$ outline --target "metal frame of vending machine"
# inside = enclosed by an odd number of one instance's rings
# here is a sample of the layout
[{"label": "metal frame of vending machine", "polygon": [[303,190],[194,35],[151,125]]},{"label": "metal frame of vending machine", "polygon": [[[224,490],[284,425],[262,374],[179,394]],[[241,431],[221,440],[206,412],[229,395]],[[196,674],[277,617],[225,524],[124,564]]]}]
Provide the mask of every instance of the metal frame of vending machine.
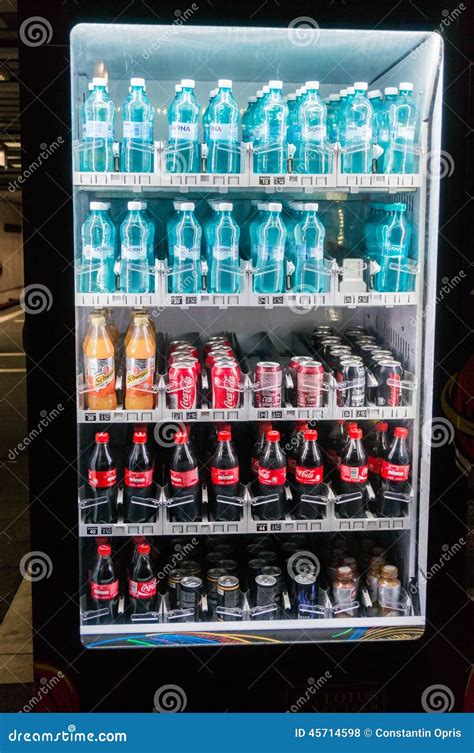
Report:
[{"label": "metal frame of vending machine", "polygon": [[[143,294],[76,293],[77,420],[79,485],[78,506],[83,588],[88,541],[99,535],[125,538],[135,535],[158,537],[227,535],[252,537],[304,533],[322,550],[336,533],[356,539],[368,533],[387,543],[395,554],[403,586],[403,602],[392,616],[372,616],[370,598],[362,588],[354,617],[340,617],[331,602],[330,591],[322,588],[318,608],[308,615],[291,616],[287,594],[276,620],[262,619],[244,597],[242,619],[206,620],[197,622],[169,621],[166,595],[160,599],[159,610],[146,622],[119,621],[111,625],[88,625],[84,599],[80,638],[87,647],[200,645],[361,640],[412,639],[422,635],[425,623],[430,447],[423,439],[423,429],[431,420],[435,289],[439,191],[439,177],[430,171],[430,161],[440,150],[443,42],[434,32],[307,30],[317,36],[316,44],[300,45],[292,36],[291,29],[110,24],[78,24],[71,33],[74,230],[76,266],[81,256],[80,231],[91,199],[111,201],[113,217],[118,220],[127,200],[145,198],[163,227],[171,198],[183,195],[202,202],[211,194],[221,194],[239,206],[256,197],[277,194],[280,199],[296,198],[345,203],[355,216],[363,217],[369,200],[404,201],[408,207],[419,261],[413,293],[378,293],[367,288],[365,276],[351,277],[349,269],[328,263],[326,291],[316,294],[256,295],[252,288],[252,268],[243,262],[240,294],[175,295],[168,293],[166,263],[158,259],[154,270],[155,292]],[[220,523],[205,514],[201,523],[173,523],[168,516],[166,488],[159,489],[155,522],[135,525],[120,522],[109,525],[88,525],[82,517],[84,465],[95,429],[126,432],[123,424],[145,423],[158,426],[168,423],[228,421],[235,422],[314,420],[323,423],[341,418],[371,421],[376,419],[399,420],[410,428],[412,463],[412,497],[403,518],[378,518],[368,512],[365,518],[343,519],[337,515],[337,500],[329,491],[325,517],[320,520],[260,522],[253,520],[251,492],[245,489],[241,522]],[[413,81],[421,122],[417,173],[400,175],[371,174],[351,175],[341,172],[341,148],[336,144],[331,156],[332,167],[328,175],[254,175],[250,148],[242,145],[240,174],[214,175],[204,171],[199,174],[167,174],[165,169],[166,137],[166,109],[173,96],[175,83],[182,77],[195,78],[197,99],[203,103],[218,76],[231,78],[240,111],[265,78],[279,77],[289,92],[309,78],[319,78],[324,97],[353,80],[367,80],[371,89]],[[164,364],[158,368],[155,409],[142,412],[128,411],[121,405],[111,413],[87,410],[83,382],[82,346],[88,315],[97,307],[110,307],[123,335],[133,307],[145,307],[154,318],[159,335],[171,340],[191,330],[205,336],[225,331],[232,335],[242,355],[243,374],[240,408],[219,410],[204,402],[191,412],[169,408]],[[329,323],[342,332],[347,325],[362,324],[386,342],[404,365],[403,381],[405,396],[402,406],[377,408],[372,402],[361,408],[338,407],[333,377],[328,373],[325,405],[318,408],[298,408],[288,401],[278,409],[259,409],[254,405],[255,383],[246,355],[253,347],[252,337],[266,332],[268,352],[280,357],[285,349],[308,341],[316,324]],[[125,99],[130,76],[143,76],[156,111],[154,173],[81,173],[79,163],[81,126],[79,113],[93,75],[106,75],[110,94],[117,106]],[[117,135],[121,132],[118,112]]]}]

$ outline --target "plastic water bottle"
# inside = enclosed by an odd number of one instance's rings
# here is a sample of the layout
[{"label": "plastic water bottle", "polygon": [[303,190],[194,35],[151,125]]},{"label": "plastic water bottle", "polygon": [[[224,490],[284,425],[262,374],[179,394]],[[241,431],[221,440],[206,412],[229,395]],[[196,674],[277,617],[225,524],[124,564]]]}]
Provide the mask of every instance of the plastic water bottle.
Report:
[{"label": "plastic water bottle", "polygon": [[114,161],[113,146],[115,130],[115,107],[108,93],[105,78],[95,77],[93,81],[93,89],[85,102],[83,112],[83,155],[82,166],[84,171],[95,172],[112,172],[114,168]]},{"label": "plastic water bottle", "polygon": [[394,111],[398,96],[398,87],[386,87],[384,90],[384,100],[381,108],[376,116],[377,130],[377,144],[384,150],[382,155],[377,159],[377,168],[379,172],[386,174],[390,158],[391,128],[391,123],[393,123],[395,118]]},{"label": "plastic water bottle", "polygon": [[390,142],[386,169],[386,173],[413,173],[415,169],[415,156],[416,132],[418,121],[418,109],[413,98],[413,84],[409,82],[404,82],[399,84],[399,94],[392,112],[393,120],[390,124]]},{"label": "plastic water bottle", "polygon": [[285,275],[284,254],[286,239],[286,229],[281,217],[282,207],[281,203],[269,202],[266,208],[265,215],[257,228],[257,256],[254,273],[254,291],[258,293],[283,293],[285,288]]},{"label": "plastic water bottle", "polygon": [[338,108],[340,101],[340,96],[337,94],[331,94],[328,99],[327,116],[327,135],[330,143],[336,143],[339,138],[339,131]]},{"label": "plastic water bottle", "polygon": [[240,230],[231,214],[234,204],[226,202],[220,202],[215,206],[216,216],[212,224],[210,234],[211,245],[209,259],[208,284],[208,291],[212,293],[236,293],[240,291],[240,275],[239,246]]},{"label": "plastic water bottle", "polygon": [[385,215],[385,204],[378,202],[371,202],[369,205],[369,215],[364,227],[364,235],[366,250],[366,254],[369,259],[376,260],[379,255],[377,239],[377,228],[380,222]]},{"label": "plastic water bottle", "polygon": [[141,78],[132,78],[130,82],[130,92],[122,107],[123,131],[123,141],[121,153],[121,170],[125,172],[152,172],[154,166],[153,133],[154,111],[146,92],[145,80]]},{"label": "plastic water bottle", "polygon": [[218,92],[217,88],[210,90],[209,98],[209,102],[207,107],[204,112],[202,117],[203,137],[203,142],[207,144],[209,137],[210,108],[213,101]]},{"label": "plastic water bottle", "polygon": [[[176,198],[173,202],[173,211],[171,212],[167,222],[166,229],[166,237],[169,239],[174,236],[174,228],[179,221],[179,217],[181,210],[181,206],[184,202]],[[173,264],[173,260],[171,256],[174,246],[170,243],[168,243],[168,264],[171,268]]]},{"label": "plastic water bottle", "polygon": [[205,252],[204,257],[209,264],[211,255],[212,243],[212,233],[214,224],[216,221],[216,216],[217,206],[221,203],[221,199],[214,198],[208,200],[209,211],[201,225],[204,240]]},{"label": "plastic water bottle", "polygon": [[413,275],[407,273],[407,266],[409,262],[410,246],[412,231],[411,225],[406,218],[406,203],[394,203],[385,207],[388,213],[386,219],[377,226],[378,255],[376,260],[380,266],[380,271],[375,274],[373,282],[374,289],[380,292],[404,292],[410,289]]},{"label": "plastic water bottle", "polygon": [[222,79],[218,81],[218,92],[209,107],[208,161],[208,173],[235,173],[240,171],[240,154],[238,138],[239,111],[238,106],[232,94],[232,80]]},{"label": "plastic water bottle", "polygon": [[110,293],[115,291],[115,275],[114,270],[116,242],[116,232],[114,224],[109,216],[110,203],[93,201],[89,206],[90,212],[81,229],[82,252],[80,280],[79,284],[80,292]]},{"label": "plastic water bottle", "polygon": [[250,249],[250,257],[253,268],[257,265],[258,252],[258,229],[264,218],[268,209],[269,202],[257,202],[256,209],[257,210],[249,225]]},{"label": "plastic water bottle", "polygon": [[182,92],[177,92],[169,109],[168,118],[168,144],[166,164],[167,171],[173,173],[194,173],[199,172],[199,146],[198,139],[199,117],[199,106],[194,91],[195,81],[190,79],[181,79]]},{"label": "plastic water bottle", "polygon": [[324,151],[326,147],[327,137],[326,123],[327,113],[326,105],[322,101],[319,95],[319,81],[309,81],[305,83],[306,93],[298,109],[299,137],[296,148],[295,161],[295,171],[302,174],[314,173],[319,174],[328,172],[328,160]]},{"label": "plastic water bottle", "polygon": [[288,217],[285,221],[285,224],[287,232],[285,248],[285,260],[296,265],[296,260],[297,256],[296,249],[295,235],[294,231],[296,226],[301,219],[304,206],[304,202],[292,201],[289,205],[290,212],[288,213]]},{"label": "plastic water bottle", "polygon": [[283,81],[271,80],[269,84],[269,93],[263,97],[256,114],[259,120],[256,124],[258,131],[258,136],[254,142],[254,173],[276,174],[287,173],[287,141],[288,107],[282,96]]},{"label": "plastic water bottle", "polygon": [[248,103],[247,107],[242,116],[242,140],[244,143],[248,143],[252,141],[252,123],[253,113],[257,100],[257,96],[252,96],[248,98]]},{"label": "plastic water bottle", "polygon": [[324,261],[324,248],[325,228],[317,216],[318,204],[311,202],[304,202],[302,210],[302,216],[294,229],[296,252],[296,269],[292,281],[292,288],[293,292],[316,293],[325,292]]},{"label": "plastic water bottle", "polygon": [[373,139],[372,132],[372,126],[373,110],[366,94],[368,86],[366,82],[355,82],[354,87],[354,95],[348,94],[341,131],[342,145],[348,151],[342,152],[342,172],[347,173],[370,173],[372,168]]},{"label": "plastic water bottle", "polygon": [[296,135],[296,131],[297,123],[296,125],[297,115],[297,93],[291,93],[287,95],[286,100],[288,108],[288,143],[292,144],[296,146],[297,140]]},{"label": "plastic water bottle", "polygon": [[150,287],[150,222],[145,212],[147,203],[138,201],[129,201],[127,205],[128,212],[120,228],[121,250],[120,273],[120,291],[128,293],[141,293],[148,292]]},{"label": "plastic water bottle", "polygon": [[194,214],[195,204],[191,202],[181,202],[179,219],[173,227],[173,233],[169,240],[169,258],[171,262],[171,273],[169,281],[169,290],[173,293],[197,293],[202,291],[201,255],[201,246],[202,230]]}]

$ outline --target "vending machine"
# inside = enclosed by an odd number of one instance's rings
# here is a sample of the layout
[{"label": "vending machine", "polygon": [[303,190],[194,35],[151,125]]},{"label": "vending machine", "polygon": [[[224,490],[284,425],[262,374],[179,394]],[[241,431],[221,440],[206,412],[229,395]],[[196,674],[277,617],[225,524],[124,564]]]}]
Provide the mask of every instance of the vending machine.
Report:
[{"label": "vending machine", "polygon": [[71,60],[77,388],[77,455],[81,641],[89,648],[415,639],[423,633],[425,621],[430,447],[423,437],[430,434],[439,186],[435,163],[440,151],[443,46],[437,33],[211,26],[194,26],[191,19],[173,25],[79,24],[71,33]]}]

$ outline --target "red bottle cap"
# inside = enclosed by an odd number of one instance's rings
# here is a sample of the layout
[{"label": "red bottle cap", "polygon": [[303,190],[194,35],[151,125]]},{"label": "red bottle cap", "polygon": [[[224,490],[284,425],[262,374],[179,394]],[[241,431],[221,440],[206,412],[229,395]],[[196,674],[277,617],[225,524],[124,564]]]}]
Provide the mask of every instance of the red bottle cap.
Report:
[{"label": "red bottle cap", "polygon": [[363,434],[361,429],[354,427],[349,430],[349,435],[350,439],[362,439]]},{"label": "red bottle cap", "polygon": [[305,430],[305,426],[307,429],[307,421],[296,421],[296,426],[299,431]]},{"label": "red bottle cap", "polygon": [[266,436],[267,436],[268,441],[275,442],[279,441],[280,439],[280,432],[279,432],[275,430],[270,430],[272,431],[268,431]]},{"label": "red bottle cap", "polygon": [[407,438],[408,434],[408,430],[406,428],[402,427],[396,427],[394,430],[394,437],[399,438]]},{"label": "red bottle cap", "polygon": [[185,444],[188,438],[187,433],[182,431],[177,431],[174,438],[175,444]]},{"label": "red bottle cap", "polygon": [[228,430],[220,430],[218,433],[218,441],[230,441],[231,437],[231,432]]},{"label": "red bottle cap", "polygon": [[318,431],[313,429],[309,429],[304,432],[304,439],[309,441],[316,440],[317,440],[318,436]]},{"label": "red bottle cap", "polygon": [[97,550],[99,555],[102,556],[110,556],[111,554],[111,546],[107,544],[100,544]]},{"label": "red bottle cap", "polygon": [[151,553],[150,552],[150,545],[147,543],[141,543],[137,545],[137,550],[138,554],[142,555]]},{"label": "red bottle cap", "polygon": [[147,440],[147,436],[146,432],[140,431],[135,431],[133,435],[133,442],[136,444],[145,444]]},{"label": "red bottle cap", "polygon": [[97,432],[95,436],[95,441],[98,443],[103,444],[108,443],[109,439],[109,433],[107,432]]},{"label": "red bottle cap", "polygon": [[378,431],[380,432],[384,432],[388,431],[388,424],[387,422],[379,421],[376,425],[377,432]]}]

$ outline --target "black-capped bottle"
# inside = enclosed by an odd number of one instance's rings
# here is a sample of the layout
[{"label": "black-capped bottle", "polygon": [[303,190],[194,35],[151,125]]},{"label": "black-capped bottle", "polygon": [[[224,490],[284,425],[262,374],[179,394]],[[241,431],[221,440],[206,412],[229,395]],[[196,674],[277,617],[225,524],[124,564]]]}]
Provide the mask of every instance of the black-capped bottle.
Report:
[{"label": "black-capped bottle", "polygon": [[263,498],[268,497],[268,502],[255,506],[254,511],[255,517],[265,520],[280,520],[284,518],[286,505],[286,458],[279,444],[280,432],[272,430],[267,433],[265,446],[259,460],[257,490],[258,502],[263,502]]},{"label": "black-capped bottle", "polygon": [[215,520],[220,521],[235,521],[240,520],[241,508],[235,504],[231,504],[240,494],[239,469],[239,462],[234,444],[231,439],[231,430],[225,429],[219,431],[217,437],[217,447],[211,461],[210,497]]},{"label": "black-capped bottle", "polygon": [[89,459],[85,494],[87,501],[87,506],[85,510],[85,523],[117,523],[117,470],[115,461],[112,456],[109,447],[109,434],[105,432],[98,432],[95,436],[95,447]]},{"label": "black-capped bottle", "polygon": [[315,430],[307,429],[303,435],[303,442],[297,457],[293,495],[292,516],[298,519],[318,519],[324,517],[326,508],[322,505],[311,501],[311,497],[326,496],[323,482],[324,476],[324,468],[322,456],[317,441],[319,433]]},{"label": "black-capped bottle", "polygon": [[293,487],[295,476],[297,460],[299,452],[303,443],[304,432],[308,429],[308,423],[305,421],[297,421],[291,433],[289,441],[286,446],[287,470],[287,479],[290,486]]},{"label": "black-capped bottle", "polygon": [[341,419],[336,421],[329,434],[326,449],[327,458],[331,469],[339,468],[341,460],[341,457],[346,440],[345,425],[345,420]]},{"label": "black-capped bottle", "polygon": [[124,474],[124,487],[123,491],[124,513],[125,522],[134,523],[144,523],[154,519],[156,512],[156,507],[152,504],[155,497],[155,490],[153,477],[154,473],[154,464],[153,457],[147,447],[147,431],[135,431],[133,435],[133,443],[127,459]]},{"label": "black-capped bottle", "polygon": [[202,516],[202,503],[201,486],[199,477],[197,460],[191,447],[186,432],[179,431],[175,435],[174,441],[175,445],[170,463],[170,495],[175,503],[183,500],[182,504],[170,507],[170,513],[173,520],[177,522],[189,522],[200,521]]},{"label": "black-capped bottle", "polygon": [[97,556],[92,565],[89,584],[90,588],[89,600],[90,604],[90,610],[98,612],[106,612],[103,614],[98,614],[96,618],[90,621],[96,624],[107,624],[116,620],[118,613],[119,589],[119,581],[111,554],[111,546],[108,544],[100,544],[97,548]]},{"label": "black-capped bottle", "polygon": [[135,553],[132,560],[132,564],[128,582],[128,610],[130,614],[143,614],[155,611],[156,607],[157,583],[150,554],[150,546],[147,542],[143,542],[136,545]]},{"label": "black-capped bottle", "polygon": [[388,422],[381,421],[376,424],[374,433],[366,441],[368,468],[368,478],[375,494],[379,492],[381,480],[380,475],[382,461],[387,458],[388,452]]},{"label": "black-capped bottle", "polygon": [[256,480],[258,477],[258,468],[261,455],[266,444],[266,436],[268,432],[272,430],[272,424],[269,422],[263,422],[258,425],[257,435],[252,449],[251,468],[251,476],[252,480]]},{"label": "black-capped bottle", "polygon": [[362,429],[353,428],[349,429],[349,440],[342,455],[340,469],[340,494],[351,495],[353,499],[348,499],[337,505],[337,510],[340,516],[348,518],[357,517],[363,517],[365,514],[367,491],[368,470],[367,457],[362,444]]},{"label": "black-capped bottle", "polygon": [[382,460],[380,472],[381,483],[380,490],[375,503],[375,512],[380,517],[399,517],[404,514],[405,499],[394,495],[406,494],[407,490],[410,471],[410,456],[407,444],[408,429],[398,426],[394,430],[394,437],[386,458]]}]

